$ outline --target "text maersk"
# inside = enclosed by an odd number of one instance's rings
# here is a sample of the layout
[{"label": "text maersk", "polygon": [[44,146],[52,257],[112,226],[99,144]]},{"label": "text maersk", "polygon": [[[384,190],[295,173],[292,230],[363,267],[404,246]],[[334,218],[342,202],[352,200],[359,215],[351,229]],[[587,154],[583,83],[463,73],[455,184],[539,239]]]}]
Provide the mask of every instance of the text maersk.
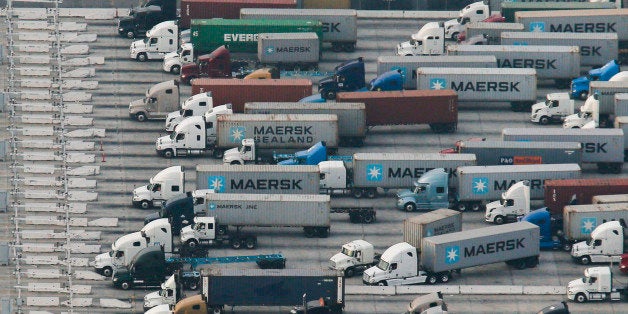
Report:
[{"label": "text maersk", "polygon": [[616,33],[616,23],[608,23],[603,22],[599,23],[581,23],[559,24],[550,24],[550,32],[564,32],[587,33]]},{"label": "text maersk", "polygon": [[275,47],[275,52],[278,53],[298,53],[311,52],[311,51],[310,47],[304,46],[291,46],[289,47]]},{"label": "text maersk", "polygon": [[455,91],[461,91],[465,92],[467,91],[488,92],[492,91],[497,92],[520,92],[518,86],[520,82],[492,82],[488,81],[468,82],[455,82],[451,81],[451,89]]},{"label": "text maersk", "polygon": [[555,65],[556,59],[497,59],[497,68],[522,68],[545,69],[557,69]]},{"label": "text maersk", "polygon": [[503,241],[499,241],[480,245],[476,246],[466,247],[464,249],[464,257],[472,257],[480,255],[492,254],[502,252],[516,250],[520,249],[525,248],[524,242],[525,238],[521,238],[517,239],[512,239]]},{"label": "text maersk", "polygon": [[[409,177],[414,178],[420,178],[423,174],[437,168],[402,168],[388,168],[387,175],[388,173],[388,178],[405,178]],[[446,168],[446,170],[449,174],[449,177],[456,177],[456,168]]]},{"label": "text maersk", "polygon": [[314,143],[314,139],[312,130],[312,126],[271,126],[267,127],[254,127],[254,140],[259,143],[271,144],[273,143],[277,144],[292,143]]},{"label": "text maersk", "polygon": [[[500,190],[505,191],[509,189],[510,187],[516,183],[522,180],[502,180],[500,181],[494,181],[493,184],[493,189],[497,191]],[[531,179],[533,180],[528,180],[530,183],[530,189],[532,190],[543,189],[544,187],[544,183],[545,179]]]},{"label": "text maersk", "polygon": [[302,180],[288,179],[274,180],[276,179],[262,179],[254,180],[250,179],[246,180],[245,179],[235,180],[235,179],[230,181],[230,186],[231,190],[302,190],[301,183],[302,185]]}]

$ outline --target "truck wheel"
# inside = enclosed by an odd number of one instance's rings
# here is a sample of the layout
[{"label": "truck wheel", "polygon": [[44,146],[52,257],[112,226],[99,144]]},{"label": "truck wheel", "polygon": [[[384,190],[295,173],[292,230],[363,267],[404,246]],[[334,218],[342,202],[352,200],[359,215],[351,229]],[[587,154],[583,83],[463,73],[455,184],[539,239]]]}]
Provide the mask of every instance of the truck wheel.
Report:
[{"label": "truck wheel", "polygon": [[198,281],[195,279],[190,279],[192,280],[188,281],[186,285],[188,289],[193,290],[197,290],[198,288]]},{"label": "truck wheel", "polygon": [[426,280],[427,283],[432,285],[437,283],[437,279],[436,276],[432,275],[428,275],[427,279]]},{"label": "truck wheel", "polygon": [[368,189],[366,192],[367,199],[368,198],[372,199],[375,198],[377,195],[377,191],[374,189]]},{"label": "truck wheel", "polygon": [[513,264],[517,270],[518,269],[521,270],[526,268],[527,266],[525,259],[521,259],[513,262]]},{"label": "truck wheel", "polygon": [[232,239],[230,244],[232,248],[237,250],[241,248],[242,247],[242,243],[241,239],[237,238],[236,239]]},{"label": "truck wheel", "polygon": [[526,264],[527,268],[535,268],[538,264],[538,258],[534,257],[531,257],[527,259]]},{"label": "truck wheel", "polygon": [[587,99],[588,97],[588,91],[582,91],[581,93],[580,91],[578,98],[579,96],[580,100],[584,100],[583,101]]},{"label": "truck wheel", "polygon": [[148,60],[146,53],[141,53],[137,55],[136,60],[140,62],[144,62]]},{"label": "truck wheel", "polygon": [[234,165],[241,165],[243,164],[238,161],[233,161],[229,164]]},{"label": "truck wheel", "polygon": [[223,157],[224,153],[221,149],[214,149],[212,153],[213,157],[219,159]]},{"label": "truck wheel", "polygon": [[186,246],[191,250],[193,250],[198,246],[198,242],[194,239],[191,239],[186,242]]},{"label": "truck wheel", "polygon": [[479,211],[483,208],[482,207],[481,203],[472,203],[471,206],[471,210],[475,212]]},{"label": "truck wheel", "polygon": [[221,314],[222,312],[222,308],[220,306],[216,306],[211,309],[213,314]]},{"label": "truck wheel", "polygon": [[130,39],[136,38],[135,37],[135,32],[131,30],[132,31],[127,31],[126,33],[126,37]]},{"label": "truck wheel", "polygon": [[344,272],[344,274],[346,278],[350,278],[354,276],[355,274],[355,270],[352,268],[347,268]]},{"label": "truck wheel", "polygon": [[322,97],[328,100],[334,100],[336,97],[336,91],[330,90],[323,90],[321,93]]},{"label": "truck wheel", "polygon": [[111,276],[113,272],[112,268],[108,266],[103,268],[102,272],[105,277],[109,277]]},{"label": "truck wheel", "polygon": [[329,235],[329,229],[325,227],[319,227],[321,228],[317,228],[316,232],[319,238],[327,238]]},{"label": "truck wheel", "polygon": [[387,282],[385,281],[381,281],[376,284],[379,286],[387,286]]},{"label": "truck wheel", "polygon": [[582,256],[580,259],[580,263],[583,265],[588,265],[591,261],[590,257],[588,256]]},{"label": "truck wheel", "polygon": [[343,50],[346,52],[354,52],[355,50],[355,44],[353,43],[348,43],[350,44],[346,44],[343,46]]},{"label": "truck wheel", "polygon": [[146,121],[147,119],[146,113],[142,112],[140,112],[136,114],[135,117],[137,121],[142,122]]},{"label": "truck wheel", "polygon": [[179,74],[180,72],[180,66],[178,65],[173,65],[170,70],[171,73],[174,74]]},{"label": "truck wheel", "polygon": [[373,213],[367,212],[362,215],[362,223],[369,224],[374,222],[375,220],[375,213]]},{"label": "truck wheel", "polygon": [[140,207],[143,209],[147,209],[150,208],[150,202],[147,200],[142,200],[140,203]]},{"label": "truck wheel", "polygon": [[540,118],[539,122],[541,125],[545,125],[549,124],[549,117],[545,116],[544,116]]},{"label": "truck wheel", "polygon": [[352,192],[352,196],[353,194],[354,198],[359,199],[363,197],[364,191],[361,189],[353,189]]},{"label": "truck wheel", "polygon": [[458,41],[459,34],[458,32],[454,32],[451,37],[452,40]]},{"label": "truck wheel", "polygon": [[587,297],[582,293],[578,293],[575,297],[575,301],[579,303],[583,303],[587,302]]},{"label": "truck wheel", "polygon": [[413,212],[416,211],[416,205],[412,203],[406,203],[404,206],[405,211],[409,212]]},{"label": "truck wheel", "polygon": [[467,210],[467,204],[462,202],[456,204],[456,209],[461,212],[463,212]]},{"label": "truck wheel", "polygon": [[163,156],[166,158],[171,158],[175,155],[174,154],[173,150],[169,149],[168,149],[163,152]]},{"label": "truck wheel", "polygon": [[504,223],[504,217],[502,216],[496,216],[494,220],[494,223],[498,225],[500,225]]},{"label": "truck wheel", "polygon": [[568,242],[566,242],[562,244],[562,249],[567,252],[570,252],[572,248],[572,244]]},{"label": "truck wheel", "polygon": [[131,289],[132,285],[131,283],[127,281],[123,281],[120,286],[122,290],[127,290]]},{"label": "truck wheel", "polygon": [[246,248],[249,249],[254,249],[256,246],[256,242],[255,238],[250,237],[246,239],[245,244]]},{"label": "truck wheel", "polygon": [[442,283],[447,283],[450,279],[450,275],[447,273],[443,273],[439,274],[439,276],[438,281]]},{"label": "truck wheel", "polygon": [[304,233],[305,237],[310,238],[314,238],[312,237],[316,236],[316,232],[314,228],[312,227],[304,227]]},{"label": "truck wheel", "polygon": [[336,43],[332,43],[332,51],[334,52],[338,52],[342,51],[342,47],[341,45]]}]

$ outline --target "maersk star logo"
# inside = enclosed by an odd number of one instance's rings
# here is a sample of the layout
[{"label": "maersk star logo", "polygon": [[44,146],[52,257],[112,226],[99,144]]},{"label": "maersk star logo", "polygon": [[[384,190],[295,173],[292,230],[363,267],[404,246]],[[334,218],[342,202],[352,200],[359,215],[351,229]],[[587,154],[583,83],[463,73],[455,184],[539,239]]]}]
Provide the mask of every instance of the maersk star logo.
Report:
[{"label": "maersk star logo", "polygon": [[274,53],[275,49],[273,46],[270,46],[266,48],[265,52],[266,54],[270,54]]},{"label": "maersk star logo", "polygon": [[586,217],[581,219],[581,233],[584,234],[589,234],[594,230],[597,225],[597,219],[594,217]]},{"label": "maersk star logo", "polygon": [[215,192],[220,193],[225,191],[225,178],[222,176],[210,176],[208,179],[208,187],[209,189],[213,189]]},{"label": "maersk star logo", "polygon": [[446,80],[442,78],[432,78],[434,79],[430,79],[430,89],[433,90],[441,90],[446,88]]},{"label": "maersk star logo", "polygon": [[445,263],[448,264],[454,264],[458,262],[459,262],[460,256],[460,250],[459,246],[449,246],[451,247],[446,247],[445,252]]},{"label": "maersk star logo", "polygon": [[246,131],[245,127],[241,126],[233,126],[235,127],[231,127],[229,132],[230,136],[230,141],[234,143],[238,143],[242,141],[245,137]]},{"label": "maersk star logo", "polygon": [[479,177],[477,178],[473,178],[472,183],[472,190],[474,194],[484,194],[488,193],[488,178],[484,177]]},{"label": "maersk star logo", "polygon": [[532,32],[544,32],[545,27],[545,23],[543,22],[531,22],[529,26],[529,31]]},{"label": "maersk star logo", "polygon": [[214,203],[209,203],[208,206],[208,210],[212,211],[216,209],[216,204]]},{"label": "maersk star logo", "polygon": [[382,181],[383,177],[383,166],[380,164],[368,164],[366,168],[366,175],[367,181]]}]

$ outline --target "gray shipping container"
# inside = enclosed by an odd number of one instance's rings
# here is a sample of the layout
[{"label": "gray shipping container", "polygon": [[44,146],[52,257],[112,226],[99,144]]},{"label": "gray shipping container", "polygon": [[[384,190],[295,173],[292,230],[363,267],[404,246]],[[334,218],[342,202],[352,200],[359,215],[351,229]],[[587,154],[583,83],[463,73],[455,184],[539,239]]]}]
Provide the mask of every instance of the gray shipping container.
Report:
[{"label": "gray shipping container", "polygon": [[280,227],[330,227],[330,195],[296,194],[247,194],[207,193],[205,199],[205,204],[195,205],[195,213],[203,212],[208,216],[215,217],[220,225],[237,226]]},{"label": "gray shipping container", "polygon": [[367,130],[366,123],[366,111],[364,103],[315,103],[269,102],[253,102],[249,103],[245,103],[244,112],[248,114],[335,114],[338,119],[338,129],[340,140],[357,140],[361,142],[366,135]]},{"label": "gray shipping container", "polygon": [[198,165],[196,168],[196,189],[212,189],[219,193],[273,194],[319,194],[319,171],[318,166],[297,165],[293,166],[265,165]]},{"label": "gray shipping container", "polygon": [[506,23],[484,22],[472,22],[467,24],[466,35],[466,39],[479,35],[486,35],[487,39],[489,45],[499,45],[501,41],[501,33],[505,31],[515,32],[523,31],[524,27],[522,23]]},{"label": "gray shipping container", "polygon": [[530,142],[508,141],[462,141],[458,146],[460,153],[475,154],[478,166],[495,165],[515,165],[538,164],[580,164],[582,160],[582,148],[580,142]]},{"label": "gray shipping container", "polygon": [[428,153],[357,153],[353,155],[353,183],[355,187],[378,187],[387,189],[412,188],[416,180],[427,171],[437,168],[444,168],[450,173],[450,185],[455,184],[456,167],[476,165],[476,160],[475,155],[469,154],[450,154]]},{"label": "gray shipping container", "polygon": [[420,249],[423,238],[445,234],[454,232],[458,232],[462,230],[462,213],[454,210],[443,208],[445,209],[439,209],[413,217],[405,219],[403,229],[404,241],[410,244],[416,248]]},{"label": "gray shipping container", "polygon": [[565,206],[563,212],[563,230],[566,238],[572,240],[585,240],[590,239],[591,233],[596,227],[605,222],[612,221],[620,221],[624,227],[628,221],[628,203],[619,203],[615,204],[606,204],[572,205]]},{"label": "gray shipping container", "polygon": [[628,81],[591,81],[589,89],[589,95],[597,94],[599,103],[599,113],[609,115],[615,115],[615,95],[621,93],[628,93]]},{"label": "gray shipping container", "polygon": [[616,93],[614,97],[614,112],[616,116],[628,116],[628,93]]},{"label": "gray shipping container", "polygon": [[328,148],[338,148],[338,118],[334,115],[292,115],[278,114],[274,115],[252,114],[233,114],[231,115],[221,115],[217,116],[216,147],[223,149],[240,146],[242,139],[251,138],[255,140],[258,149],[270,149],[277,150],[286,149],[290,152],[295,149],[309,148],[318,141],[325,141]]},{"label": "gray shipping container", "polygon": [[281,69],[284,65],[296,66],[303,68],[316,67],[319,61],[320,53],[320,42],[316,33],[260,33],[258,39],[258,48],[257,55],[261,64],[273,64],[278,65]]},{"label": "gray shipping container", "polygon": [[452,89],[457,93],[459,102],[475,102],[484,105],[484,102],[510,102],[513,109],[520,110],[525,109],[536,101],[536,70],[530,69],[452,68],[443,68],[425,67],[417,69],[417,89],[433,90],[442,89]]},{"label": "gray shipping container", "polygon": [[600,66],[605,64],[610,60],[617,59],[618,55],[618,45],[617,34],[613,33],[557,33],[535,32],[502,32],[501,45],[542,45],[554,47],[555,46],[578,46],[580,51],[581,59],[581,66]]},{"label": "gray shipping container", "polygon": [[507,141],[538,141],[561,142],[572,142],[576,141],[581,143],[583,151],[582,156],[582,162],[589,163],[623,163],[623,151],[624,135],[622,130],[614,129],[573,129],[551,128],[504,128],[502,131],[502,140]]},{"label": "gray shipping container", "polygon": [[441,272],[519,259],[538,256],[540,252],[540,234],[538,226],[528,222],[519,222],[511,224],[493,226],[424,238],[422,244],[420,263],[423,267],[432,272]]},{"label": "gray shipping container", "polygon": [[416,70],[421,67],[451,67],[464,68],[468,67],[473,68],[495,68],[497,63],[495,56],[479,56],[469,57],[441,55],[443,56],[380,56],[377,60],[377,76],[392,70],[400,70],[404,78],[404,89],[417,89],[416,76]]},{"label": "gray shipping container", "polygon": [[325,42],[350,43],[356,44],[357,38],[357,11],[349,9],[274,9],[252,8],[245,8],[240,10],[240,19],[272,19],[276,20],[283,19],[317,20],[323,24],[323,36],[322,40]]},{"label": "gray shipping container", "polygon": [[628,115],[624,115],[626,116],[616,116],[614,120],[614,128],[619,130],[623,130],[624,134],[624,161],[628,161],[628,136],[625,134],[628,134]]},{"label": "gray shipping container", "polygon": [[480,201],[497,200],[501,198],[502,193],[507,191],[509,187],[517,182],[525,180],[530,181],[530,199],[544,199],[544,184],[545,180],[571,179],[576,179],[580,177],[581,169],[577,164],[542,164],[540,165],[512,165],[490,166],[481,166],[459,167],[457,170],[459,184],[456,196],[456,201],[466,202],[471,201]]},{"label": "gray shipping container", "polygon": [[616,194],[612,195],[597,195],[592,198],[592,204],[603,204],[624,203],[628,203],[628,194]]},{"label": "gray shipping container", "polygon": [[549,32],[595,33],[617,33],[618,40],[623,41],[628,41],[628,9],[598,9],[594,10],[571,10],[515,12],[515,18],[516,22],[524,24],[526,31]]},{"label": "gray shipping container", "polygon": [[560,79],[563,86],[568,86],[572,78],[580,76],[580,55],[578,46],[531,46],[497,45],[449,45],[446,52],[450,55],[468,56],[483,55],[494,55],[497,60],[497,68],[532,68],[536,70],[537,75],[537,79]]}]

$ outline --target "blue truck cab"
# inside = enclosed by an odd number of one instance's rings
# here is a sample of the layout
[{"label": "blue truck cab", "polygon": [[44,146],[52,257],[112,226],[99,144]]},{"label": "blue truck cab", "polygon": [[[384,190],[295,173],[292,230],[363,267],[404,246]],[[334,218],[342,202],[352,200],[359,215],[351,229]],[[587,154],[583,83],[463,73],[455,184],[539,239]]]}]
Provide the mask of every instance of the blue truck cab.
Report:
[{"label": "blue truck cab", "polygon": [[616,60],[612,60],[600,68],[597,68],[589,70],[588,75],[576,78],[572,80],[571,85],[571,90],[570,95],[572,99],[577,99],[586,100],[588,96],[589,90],[589,85],[591,81],[607,81],[611,78],[616,74],[620,72],[620,67]]},{"label": "blue truck cab", "polygon": [[336,98],[337,92],[346,91],[354,91],[359,89],[365,87],[366,83],[365,78],[365,68],[363,58],[359,57],[357,59],[346,61],[335,67],[335,73],[333,76],[324,78],[319,81],[318,89],[323,98],[331,100]]},{"label": "blue truck cab", "polygon": [[294,154],[274,154],[274,159],[278,165],[317,165],[322,161],[327,160],[327,151],[325,142],[322,141],[317,143],[308,149],[307,150],[299,151]]},{"label": "blue truck cab", "polygon": [[540,249],[549,249],[556,250],[562,248],[567,251],[571,251],[571,244],[566,242],[560,235],[561,234],[562,226],[561,220],[558,220],[552,217],[546,207],[544,207],[530,212],[526,215],[520,218],[520,221],[527,221],[540,227]]},{"label": "blue truck cab", "polygon": [[424,173],[414,184],[415,186],[413,190],[400,190],[397,194],[397,203],[396,207],[411,212],[418,210],[434,210],[440,208],[449,208],[448,191],[448,179],[449,175],[444,168],[436,168]]},{"label": "blue truck cab", "polygon": [[[401,70],[393,70],[383,73],[379,76],[371,80],[368,85],[356,89],[348,90],[341,90],[348,92],[350,91],[355,92],[378,91],[397,91],[403,89],[403,75]],[[299,102],[310,103],[321,103],[326,102],[327,99],[335,99],[336,95],[336,92],[340,92],[340,89],[333,93],[333,98],[327,98],[329,95],[327,91],[322,89],[319,82],[319,90],[321,93],[312,95],[299,100]]]}]

